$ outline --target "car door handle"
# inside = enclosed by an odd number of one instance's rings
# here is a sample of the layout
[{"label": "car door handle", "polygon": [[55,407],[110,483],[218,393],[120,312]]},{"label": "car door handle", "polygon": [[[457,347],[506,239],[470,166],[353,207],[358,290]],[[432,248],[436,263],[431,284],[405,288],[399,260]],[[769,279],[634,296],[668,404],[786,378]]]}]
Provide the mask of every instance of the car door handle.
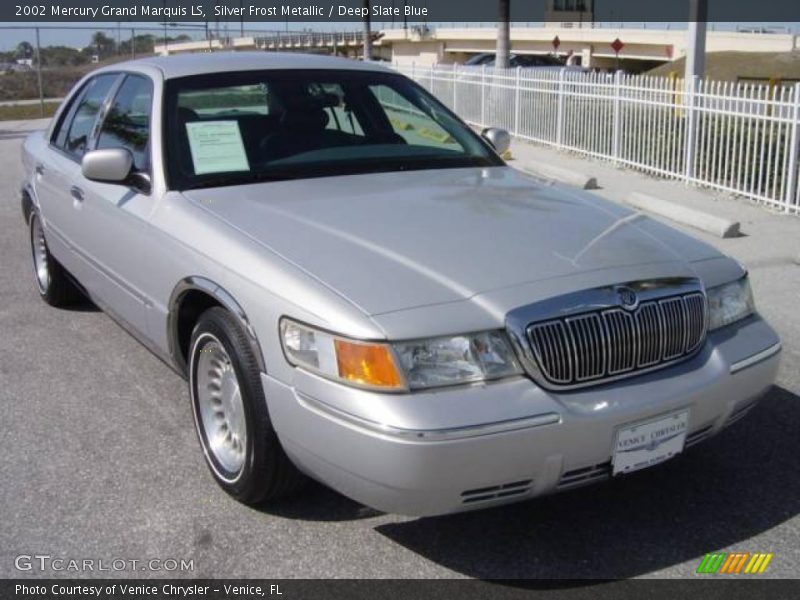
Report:
[{"label": "car door handle", "polygon": [[70,194],[75,200],[79,202],[83,202],[84,198],[84,193],[82,189],[76,186],[72,186],[70,190]]},{"label": "car door handle", "polygon": [[44,166],[40,163],[35,166],[35,171],[37,175],[41,176],[44,174],[45,170]]}]

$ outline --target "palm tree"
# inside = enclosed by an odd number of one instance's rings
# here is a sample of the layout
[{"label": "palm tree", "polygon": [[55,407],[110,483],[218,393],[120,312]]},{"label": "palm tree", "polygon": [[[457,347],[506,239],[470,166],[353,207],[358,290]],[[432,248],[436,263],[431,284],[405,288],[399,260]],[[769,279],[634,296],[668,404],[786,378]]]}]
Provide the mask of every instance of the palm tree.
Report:
[{"label": "palm tree", "polygon": [[368,61],[372,60],[372,42],[370,18],[370,0],[364,0],[363,4],[364,10],[364,23],[363,46],[363,57],[364,61]]},{"label": "palm tree", "polygon": [[504,69],[509,68],[510,48],[510,0],[499,0],[499,7],[498,30],[496,49],[495,67]]}]

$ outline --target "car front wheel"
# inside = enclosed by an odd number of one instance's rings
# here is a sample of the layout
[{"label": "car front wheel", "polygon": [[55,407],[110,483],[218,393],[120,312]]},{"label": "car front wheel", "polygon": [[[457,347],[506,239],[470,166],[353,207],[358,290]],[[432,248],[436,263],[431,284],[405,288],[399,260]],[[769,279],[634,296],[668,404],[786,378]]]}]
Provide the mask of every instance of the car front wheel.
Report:
[{"label": "car front wheel", "polygon": [[283,496],[298,489],[304,481],[304,477],[294,466],[284,452],[270,421],[260,378],[260,370],[245,332],[231,313],[220,307],[213,307],[202,314],[194,328],[190,345],[189,380],[192,405],[197,432],[207,464],[219,485],[234,498],[246,504],[254,505]]}]

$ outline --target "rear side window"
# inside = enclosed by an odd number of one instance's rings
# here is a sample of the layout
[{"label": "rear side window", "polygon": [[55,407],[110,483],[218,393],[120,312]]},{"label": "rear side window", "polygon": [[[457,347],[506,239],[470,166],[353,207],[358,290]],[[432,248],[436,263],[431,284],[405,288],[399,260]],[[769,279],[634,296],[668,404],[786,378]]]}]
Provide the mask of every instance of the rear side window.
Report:
[{"label": "rear side window", "polygon": [[100,131],[96,147],[100,149],[111,148],[126,148],[132,153],[135,171],[150,171],[150,120],[153,92],[152,83],[148,78],[129,74],[120,87],[108,111]]},{"label": "rear side window", "polygon": [[64,121],[56,137],[55,145],[80,160],[86,151],[98,114],[107,95],[119,75],[115,73],[100,75],[89,81],[86,86],[79,101],[71,109],[70,113]]}]

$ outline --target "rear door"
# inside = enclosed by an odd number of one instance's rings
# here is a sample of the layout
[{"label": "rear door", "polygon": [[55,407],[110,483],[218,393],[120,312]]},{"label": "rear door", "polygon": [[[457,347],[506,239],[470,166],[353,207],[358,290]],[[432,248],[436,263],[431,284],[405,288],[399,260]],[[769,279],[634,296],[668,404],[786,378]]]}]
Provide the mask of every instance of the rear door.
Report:
[{"label": "rear door", "polygon": [[41,161],[35,165],[36,173],[35,188],[51,252],[83,286],[92,289],[94,271],[85,258],[82,228],[82,206],[73,187],[75,178],[80,173],[80,162],[94,134],[100,113],[111,91],[119,77],[118,73],[98,75],[88,80],[76,94],[53,132]]}]

